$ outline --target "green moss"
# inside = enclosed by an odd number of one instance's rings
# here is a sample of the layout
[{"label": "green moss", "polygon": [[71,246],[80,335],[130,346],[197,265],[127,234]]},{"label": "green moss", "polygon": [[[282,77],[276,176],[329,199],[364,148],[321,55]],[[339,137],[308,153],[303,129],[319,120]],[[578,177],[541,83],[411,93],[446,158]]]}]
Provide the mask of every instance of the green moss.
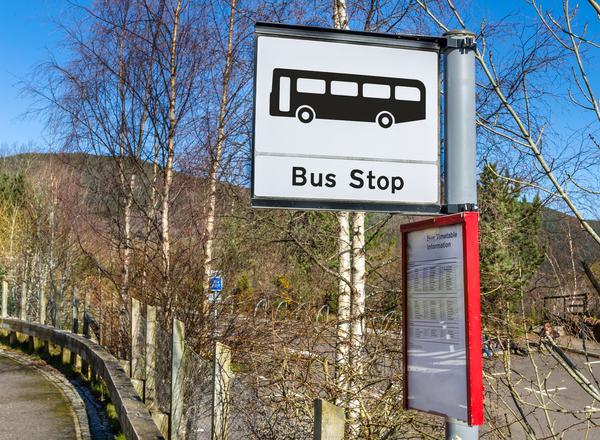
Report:
[{"label": "green moss", "polygon": [[237,362],[231,362],[230,367],[232,372],[234,373],[238,373],[246,371],[245,365],[243,363]]},{"label": "green moss", "polygon": [[[109,419],[109,424],[112,432],[114,433],[118,433],[118,435],[123,435],[120,431],[120,424],[118,420],[116,408],[113,404],[109,402],[106,406],[106,412]],[[121,438],[119,437],[117,436],[117,438]]]}]

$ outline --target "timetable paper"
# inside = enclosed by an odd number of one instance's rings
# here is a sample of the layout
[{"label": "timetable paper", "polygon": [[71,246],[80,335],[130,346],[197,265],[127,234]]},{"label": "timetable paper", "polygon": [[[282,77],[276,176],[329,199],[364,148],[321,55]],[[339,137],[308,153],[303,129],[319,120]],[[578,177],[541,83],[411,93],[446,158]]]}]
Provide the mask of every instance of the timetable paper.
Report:
[{"label": "timetable paper", "polygon": [[[408,345],[407,350],[408,360],[408,399],[409,407],[435,413],[445,414],[463,420],[467,420],[467,391],[464,290],[464,273],[462,225],[458,224],[410,232],[407,236],[407,315]],[[452,401],[439,398],[446,395],[453,395]],[[460,405],[454,404],[458,400]]]}]

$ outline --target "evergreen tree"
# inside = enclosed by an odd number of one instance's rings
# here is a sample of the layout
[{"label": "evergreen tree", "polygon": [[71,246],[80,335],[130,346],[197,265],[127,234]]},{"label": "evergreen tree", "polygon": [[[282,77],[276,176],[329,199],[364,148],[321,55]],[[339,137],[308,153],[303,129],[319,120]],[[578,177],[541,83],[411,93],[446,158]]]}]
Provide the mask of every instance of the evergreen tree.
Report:
[{"label": "evergreen tree", "polygon": [[507,306],[513,308],[528,282],[536,273],[544,258],[544,254],[540,239],[541,221],[541,203],[538,195],[529,203],[522,195],[522,186],[510,179],[507,171],[498,172],[495,164],[487,164],[480,177],[479,192],[480,214],[480,251],[481,273],[482,311],[484,316],[502,316]]}]

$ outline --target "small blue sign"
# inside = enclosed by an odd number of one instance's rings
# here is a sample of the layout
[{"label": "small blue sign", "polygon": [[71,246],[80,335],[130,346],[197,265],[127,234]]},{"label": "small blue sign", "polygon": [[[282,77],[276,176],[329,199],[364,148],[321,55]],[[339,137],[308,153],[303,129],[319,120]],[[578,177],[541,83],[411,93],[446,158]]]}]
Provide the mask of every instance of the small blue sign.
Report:
[{"label": "small blue sign", "polygon": [[220,276],[214,276],[209,279],[209,289],[214,292],[219,292],[223,290],[222,283],[222,277]]}]

